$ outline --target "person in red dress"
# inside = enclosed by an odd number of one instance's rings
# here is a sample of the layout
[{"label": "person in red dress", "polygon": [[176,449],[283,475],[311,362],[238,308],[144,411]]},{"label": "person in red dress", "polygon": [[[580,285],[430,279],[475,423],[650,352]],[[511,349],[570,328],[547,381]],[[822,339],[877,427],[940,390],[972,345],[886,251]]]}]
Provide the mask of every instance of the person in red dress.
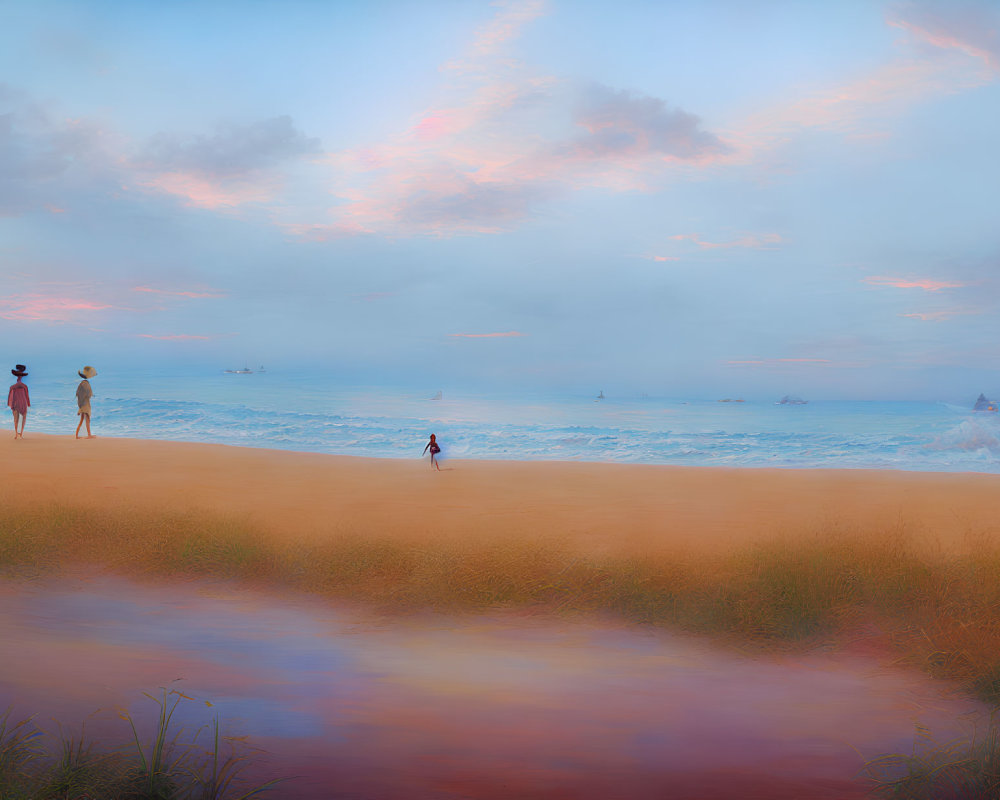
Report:
[{"label": "person in red dress", "polygon": [[28,409],[30,405],[30,398],[27,385],[22,380],[27,374],[25,365],[19,364],[11,372],[18,379],[9,389],[7,405],[12,410],[14,425],[14,439],[22,438]]}]

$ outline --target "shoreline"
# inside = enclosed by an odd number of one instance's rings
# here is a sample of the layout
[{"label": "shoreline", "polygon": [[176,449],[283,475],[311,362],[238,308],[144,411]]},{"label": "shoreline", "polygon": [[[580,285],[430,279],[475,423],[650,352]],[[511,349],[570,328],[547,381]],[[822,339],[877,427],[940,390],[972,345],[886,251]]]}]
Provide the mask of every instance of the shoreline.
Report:
[{"label": "shoreline", "polygon": [[251,523],[283,538],[310,539],[348,535],[416,543],[435,540],[501,540],[509,536],[562,543],[599,555],[630,555],[678,549],[729,548],[778,537],[890,532],[942,552],[965,552],[978,536],[1000,540],[1000,524],[995,513],[1000,475],[844,468],[699,467],[601,462],[449,459],[440,473],[431,470],[427,458],[397,459],[291,451],[245,446],[108,437],[76,441],[72,435],[31,434],[22,439],[0,438],[0,458],[8,465],[0,499],[9,510],[55,503],[86,508],[207,513]]},{"label": "shoreline", "polygon": [[[862,401],[822,404],[807,412],[770,405],[739,410],[704,400],[681,403],[664,399],[610,402],[606,405],[540,396],[533,402],[478,395],[436,403],[391,392],[340,390],[321,386],[294,409],[285,409],[276,385],[264,390],[250,406],[235,402],[224,380],[192,407],[171,391],[162,397],[143,381],[118,396],[104,398],[95,423],[98,435],[199,443],[395,459],[417,456],[431,430],[444,438],[446,457],[479,460],[532,460],[778,469],[860,469],[1000,474],[996,441],[1000,433],[1000,416],[979,414],[943,403]],[[42,400],[44,409],[27,422],[30,430],[56,436],[72,433],[78,420],[67,413],[53,413]]]},{"label": "shoreline", "polygon": [[[808,471],[898,473],[938,475],[972,475],[991,476],[1000,479],[1000,472],[959,468],[949,469],[901,468],[897,466],[833,466],[756,464],[752,463],[732,465],[706,464],[690,464],[638,461],[623,461],[577,458],[537,458],[469,457],[447,456],[439,458],[439,462],[478,463],[559,464],[579,464],[646,467],[699,470],[738,471]],[[271,443],[260,445],[219,441],[202,441],[182,439],[95,434],[93,439],[110,439],[118,441],[152,442],[187,445],[228,448],[238,450],[289,453],[349,459],[408,463],[427,459],[427,454],[412,456],[384,455],[356,455],[340,452],[276,447]],[[72,434],[37,432],[29,432],[30,437],[57,439],[75,439]]]}]

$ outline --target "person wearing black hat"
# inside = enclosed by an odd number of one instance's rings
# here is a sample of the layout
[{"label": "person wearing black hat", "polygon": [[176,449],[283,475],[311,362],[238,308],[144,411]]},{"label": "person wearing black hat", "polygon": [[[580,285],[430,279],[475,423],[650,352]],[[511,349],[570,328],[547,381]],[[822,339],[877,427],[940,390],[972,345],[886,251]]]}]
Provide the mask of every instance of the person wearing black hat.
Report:
[{"label": "person wearing black hat", "polygon": [[76,394],[78,402],[78,415],[81,417],[76,430],[76,438],[79,439],[81,426],[86,425],[87,439],[96,438],[91,432],[90,424],[91,414],[91,408],[90,401],[93,395],[93,391],[88,379],[97,375],[97,371],[91,366],[86,366],[78,373],[82,379],[77,389]]},{"label": "person wearing black hat", "polygon": [[25,365],[18,364],[11,372],[18,379],[9,389],[7,405],[11,409],[13,414],[15,439],[22,438],[28,409],[30,405],[30,398],[28,388],[21,379],[27,375]]}]

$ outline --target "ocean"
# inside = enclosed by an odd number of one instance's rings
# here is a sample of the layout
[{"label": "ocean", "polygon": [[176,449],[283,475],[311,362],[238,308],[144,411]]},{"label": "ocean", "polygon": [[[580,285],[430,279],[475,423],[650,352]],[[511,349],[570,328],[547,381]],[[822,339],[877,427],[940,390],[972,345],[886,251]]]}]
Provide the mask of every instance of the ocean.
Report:
[{"label": "ocean", "polygon": [[[269,371],[239,374],[219,372],[151,374],[109,373],[93,378],[93,428],[96,435],[200,442],[374,457],[419,458],[430,433],[435,433],[446,458],[586,461],[732,467],[859,468],[1000,473],[1000,414],[972,411],[973,396],[967,406],[922,402],[852,402],[815,399],[801,405],[778,405],[775,400],[738,402],[607,395],[509,395],[467,393],[402,390],[340,386],[334,376]],[[28,376],[32,402],[25,433],[73,434],[77,421],[75,398],[76,376],[52,378],[43,374]]]}]

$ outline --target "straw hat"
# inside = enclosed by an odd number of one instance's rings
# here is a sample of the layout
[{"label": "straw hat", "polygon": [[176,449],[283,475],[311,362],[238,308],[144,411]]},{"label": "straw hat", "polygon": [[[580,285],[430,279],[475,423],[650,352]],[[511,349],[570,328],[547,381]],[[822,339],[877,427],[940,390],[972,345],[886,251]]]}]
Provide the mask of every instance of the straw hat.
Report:
[{"label": "straw hat", "polygon": [[27,375],[26,366],[21,364],[17,364],[15,369],[10,370],[12,374],[18,377],[23,377]]},{"label": "straw hat", "polygon": [[85,366],[78,374],[83,378],[90,378],[95,376],[98,374],[95,368],[91,366]]}]

